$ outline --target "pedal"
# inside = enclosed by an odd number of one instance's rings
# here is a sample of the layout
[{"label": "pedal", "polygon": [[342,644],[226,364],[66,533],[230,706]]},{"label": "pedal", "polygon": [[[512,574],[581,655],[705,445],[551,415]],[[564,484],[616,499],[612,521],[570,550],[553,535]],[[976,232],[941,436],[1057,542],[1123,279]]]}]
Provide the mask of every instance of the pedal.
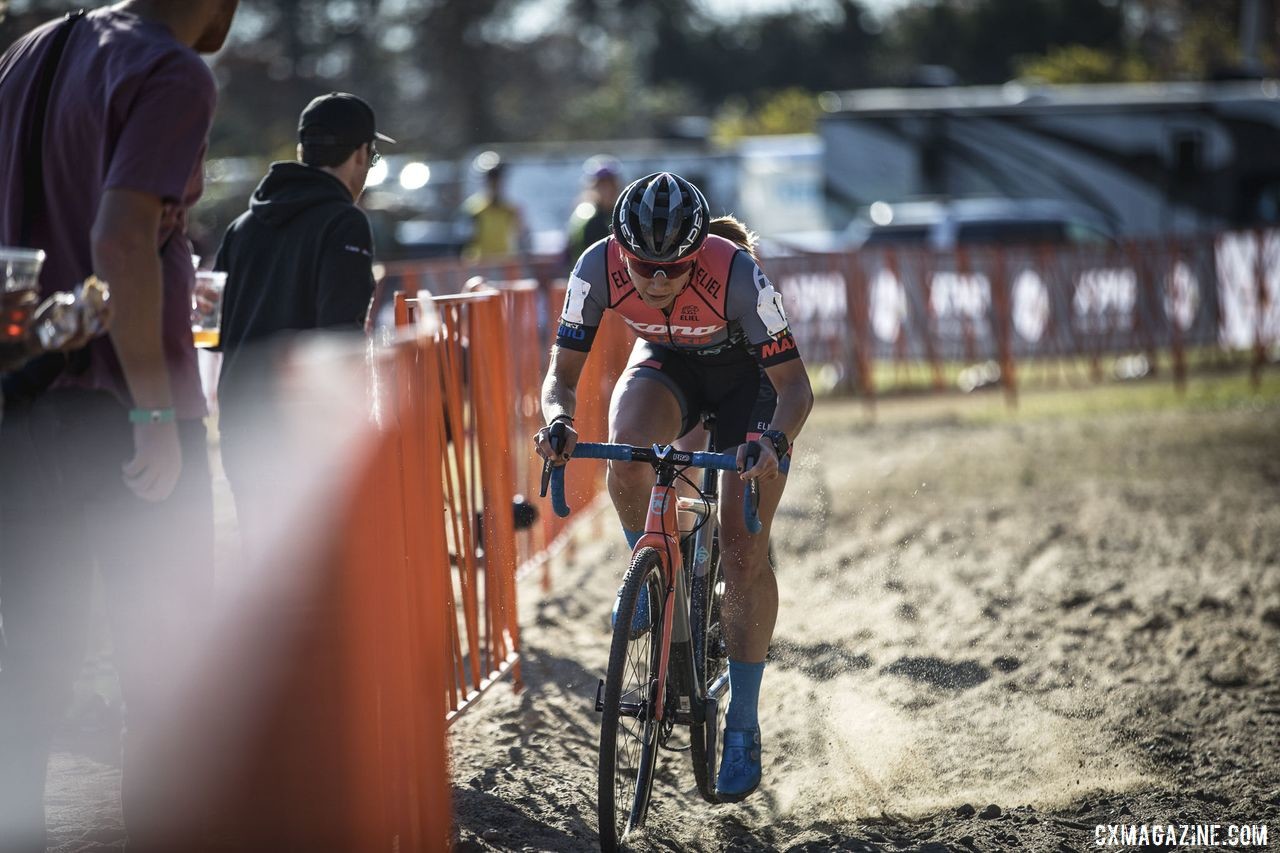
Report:
[{"label": "pedal", "polygon": [[[618,712],[620,716],[631,717],[642,719],[647,718],[648,703],[619,702]],[[596,696],[595,707],[596,712],[601,713],[605,711],[604,695],[605,683],[602,678],[598,683]]]}]

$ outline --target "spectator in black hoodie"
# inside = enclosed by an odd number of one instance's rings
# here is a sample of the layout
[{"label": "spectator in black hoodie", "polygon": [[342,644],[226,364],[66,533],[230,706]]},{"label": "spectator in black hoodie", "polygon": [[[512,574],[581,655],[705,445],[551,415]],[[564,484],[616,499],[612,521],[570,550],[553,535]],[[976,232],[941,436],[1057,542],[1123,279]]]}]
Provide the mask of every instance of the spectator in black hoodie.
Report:
[{"label": "spectator in black hoodie", "polygon": [[314,329],[361,330],[374,292],[372,235],[366,215],[356,205],[371,167],[379,160],[377,141],[395,142],[377,132],[373,110],[355,94],[333,93],[313,99],[300,114],[298,162],[275,162],[253,194],[249,209],[229,226],[218,252],[214,268],[228,273],[223,300],[219,347],[224,355],[219,382],[219,425],[223,462],[234,495],[243,538],[251,549],[257,547],[257,511],[286,472],[272,467],[285,464],[282,454],[269,452],[270,438],[257,428],[274,423],[269,413],[275,381],[274,355],[291,332]]}]

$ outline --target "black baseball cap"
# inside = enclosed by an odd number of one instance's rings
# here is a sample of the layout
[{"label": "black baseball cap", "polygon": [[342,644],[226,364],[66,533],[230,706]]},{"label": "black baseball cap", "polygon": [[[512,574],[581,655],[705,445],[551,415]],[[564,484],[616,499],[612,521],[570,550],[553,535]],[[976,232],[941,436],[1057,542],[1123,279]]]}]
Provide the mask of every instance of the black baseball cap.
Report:
[{"label": "black baseball cap", "polygon": [[395,140],[377,131],[373,109],[362,99],[350,93],[333,92],[313,99],[300,114],[298,129],[300,142],[322,145],[348,146],[354,148],[376,140],[393,144]]}]

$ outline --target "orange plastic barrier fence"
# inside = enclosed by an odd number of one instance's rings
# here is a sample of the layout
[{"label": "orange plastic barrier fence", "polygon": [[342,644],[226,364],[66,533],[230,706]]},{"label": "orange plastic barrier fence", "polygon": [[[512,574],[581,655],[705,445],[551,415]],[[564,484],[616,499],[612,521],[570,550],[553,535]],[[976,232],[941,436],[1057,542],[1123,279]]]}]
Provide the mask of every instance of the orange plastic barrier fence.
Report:
[{"label": "orange plastic barrier fence", "polygon": [[440,483],[444,441],[437,418],[441,403],[436,338],[418,333],[367,359],[365,347],[323,339],[298,345],[277,364],[283,392],[271,407],[258,452],[288,456],[287,471],[268,522],[274,532],[240,564],[225,567],[208,613],[190,614],[192,649],[174,657],[191,663],[172,675],[175,705],[131,772],[147,787],[177,789],[183,802],[171,815],[172,825],[152,849],[204,849],[201,840],[227,851],[295,850],[370,853],[449,850],[452,842],[452,810],[446,751],[447,621],[448,554]]},{"label": "orange plastic barrier fence", "polygon": [[432,300],[396,296],[397,324],[426,321],[440,326],[434,377],[442,404],[426,416],[435,417],[446,443],[439,449],[443,464],[439,488],[433,480],[425,485],[440,494],[448,548],[447,600],[452,616],[446,620],[444,637],[451,659],[446,718],[451,721],[498,679],[510,672],[515,688],[520,689],[518,617],[515,594],[515,537],[511,503],[515,494],[509,418],[513,393],[509,367],[509,331],[501,294],[482,292]]},{"label": "orange plastic barrier fence", "polygon": [[393,383],[384,395],[378,448],[353,489],[341,553],[343,607],[338,611],[348,617],[351,665],[344,672],[352,702],[348,726],[348,798],[342,805],[352,813],[355,836],[345,850],[447,850],[451,843],[452,809],[444,734],[447,663],[441,641],[453,619],[442,605],[449,591],[442,494],[434,485],[441,478],[443,437],[436,414],[441,410],[440,390],[433,374],[441,345],[426,335],[398,344],[392,358],[375,365],[383,382]]},{"label": "orange plastic barrier fence", "polygon": [[[364,349],[347,351],[320,337],[311,353],[280,360],[283,396],[268,414],[264,455],[288,447],[292,476],[280,499],[274,550],[233,573],[213,636],[220,638],[201,669],[168,738],[157,739],[155,779],[173,778],[177,743],[197,745],[202,754],[180,767],[193,809],[175,817],[173,837],[185,842],[212,829],[222,850],[429,851],[449,849],[453,821],[445,736],[447,725],[505,674],[520,688],[516,566],[537,564],[566,532],[564,523],[537,501],[540,521],[517,539],[512,509],[515,494],[535,495],[539,472],[529,439],[541,421],[538,391],[561,295],[518,283],[500,289],[445,297],[396,299],[399,340],[367,361]],[[604,437],[609,393],[626,359],[631,336],[612,322],[601,334],[581,385],[578,424],[585,436]],[[583,474],[570,500],[581,510],[599,494],[603,478]]]},{"label": "orange plastic barrier fence", "polygon": [[[456,434],[469,436],[465,448],[474,470],[505,455],[510,466],[512,491],[499,493],[485,487],[483,503],[473,491],[455,489],[459,504],[449,517],[459,519],[459,541],[470,539],[463,518],[475,511],[462,504],[500,506],[509,499],[531,503],[537,516],[532,525],[514,534],[519,579],[539,570],[544,590],[550,587],[552,557],[571,545],[570,524],[585,521],[591,516],[583,511],[596,504],[603,493],[603,463],[587,460],[571,483],[570,504],[580,511],[567,520],[554,516],[547,503],[538,498],[542,464],[532,451],[531,437],[542,424],[541,389],[564,293],[563,284],[544,287],[529,279],[491,284],[471,281],[467,295],[435,297],[432,301],[445,318],[446,328],[457,306],[493,305],[501,308],[506,335],[467,338],[466,349],[476,340],[476,350],[497,353],[499,365],[506,371],[507,389],[494,411],[509,411],[507,443],[500,450],[494,441],[482,441],[467,431],[467,422],[459,423]],[[608,404],[614,384],[624,368],[635,336],[613,315],[606,316],[580,382],[575,425],[581,435],[600,441],[606,437]],[[458,411],[468,410],[464,391],[470,386],[465,357],[460,354],[450,361],[463,402]],[[420,300],[397,293],[397,323],[407,323],[413,317]],[[465,576],[468,563],[465,551],[460,553],[459,572]],[[452,324],[460,328],[465,324],[460,315]]]}]

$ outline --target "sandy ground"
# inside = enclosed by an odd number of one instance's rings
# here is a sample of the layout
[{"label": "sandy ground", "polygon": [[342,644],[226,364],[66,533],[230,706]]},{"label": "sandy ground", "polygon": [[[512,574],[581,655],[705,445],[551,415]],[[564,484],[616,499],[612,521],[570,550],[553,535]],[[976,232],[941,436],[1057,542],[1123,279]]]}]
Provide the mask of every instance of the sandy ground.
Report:
[{"label": "sandy ground", "polygon": [[[720,851],[1081,850],[1092,847],[1097,823],[1269,823],[1271,847],[1280,849],[1280,412],[1273,407],[972,422],[945,402],[883,404],[874,426],[854,403],[821,404],[807,430],[775,533],[782,600],[761,706],[766,782],[758,794],[741,805],[708,806],[696,794],[687,754],[663,753],[647,829],[635,849]],[[451,740],[461,850],[586,851],[596,849],[595,768],[598,733],[593,694],[607,662],[609,605],[625,559],[610,522],[602,545],[581,550],[574,564],[558,568],[550,597],[524,590],[525,693],[497,689],[454,725]]]},{"label": "sandy ground", "polygon": [[[1269,824],[1271,850],[1280,843],[1280,407],[1256,405],[1107,414],[971,418],[976,401],[883,402],[874,423],[857,403],[821,402],[807,430],[775,530],[782,605],[761,702],[766,778],[761,791],[741,805],[709,806],[697,798],[687,754],[663,753],[647,829],[634,849],[719,851],[1082,850],[1093,846],[1096,824]],[[606,519],[569,565],[556,566],[554,591],[544,597],[531,582],[522,587],[525,692],[496,686],[450,730],[459,850],[587,851],[596,849],[595,768],[599,724],[592,702],[607,659],[609,606],[625,563],[621,537]],[[58,851],[118,850],[121,834],[113,800],[119,773],[104,756],[91,714],[70,728],[51,770],[50,815]]]}]

